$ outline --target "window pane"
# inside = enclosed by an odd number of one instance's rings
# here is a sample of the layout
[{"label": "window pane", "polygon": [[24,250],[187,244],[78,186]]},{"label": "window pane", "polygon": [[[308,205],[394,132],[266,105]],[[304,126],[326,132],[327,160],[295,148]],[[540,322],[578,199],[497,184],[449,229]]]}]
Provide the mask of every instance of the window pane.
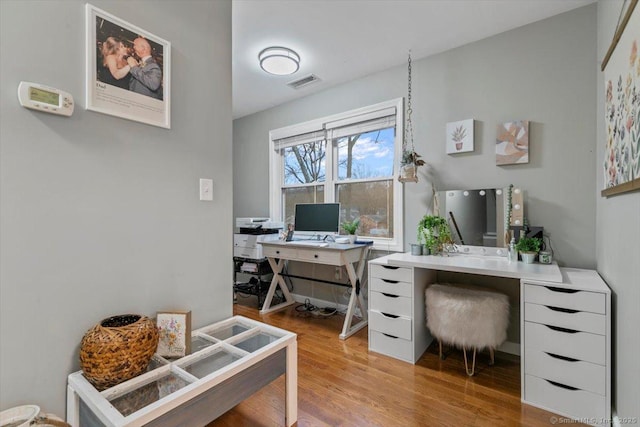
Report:
[{"label": "window pane", "polygon": [[393,238],[393,179],[383,181],[337,184],[337,190],[338,200],[341,204],[341,222],[353,220],[360,217],[360,226],[357,232],[358,236]]},{"label": "window pane", "polygon": [[360,134],[344,137],[337,139],[338,149],[338,179],[342,180],[347,179],[363,179],[368,178],[393,177],[395,131],[394,127]]},{"label": "window pane", "polygon": [[284,219],[285,224],[294,224],[295,210],[295,205],[298,203],[324,203],[324,188],[323,184],[318,186],[311,186],[288,188],[283,189]]},{"label": "window pane", "polygon": [[284,159],[284,185],[318,182],[324,182],[326,173],[325,167],[326,149],[326,141],[318,141],[285,148],[283,153]]}]

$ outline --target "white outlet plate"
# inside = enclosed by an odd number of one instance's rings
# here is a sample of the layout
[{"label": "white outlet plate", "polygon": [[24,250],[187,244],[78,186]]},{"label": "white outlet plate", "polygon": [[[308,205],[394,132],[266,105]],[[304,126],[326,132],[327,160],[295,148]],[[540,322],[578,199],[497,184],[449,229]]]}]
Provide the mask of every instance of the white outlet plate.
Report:
[{"label": "white outlet plate", "polygon": [[213,185],[213,179],[200,179],[199,184],[199,193],[201,201],[212,201],[213,199],[212,189]]}]

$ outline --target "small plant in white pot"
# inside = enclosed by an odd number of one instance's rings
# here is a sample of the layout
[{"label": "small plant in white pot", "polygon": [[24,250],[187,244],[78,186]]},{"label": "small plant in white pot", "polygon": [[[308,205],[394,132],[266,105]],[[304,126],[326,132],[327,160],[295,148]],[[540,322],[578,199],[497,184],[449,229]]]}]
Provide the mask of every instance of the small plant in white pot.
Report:
[{"label": "small plant in white pot", "polygon": [[360,221],[358,217],[354,220],[349,222],[350,221],[343,222],[341,225],[342,227],[349,236],[350,242],[353,243],[357,240],[357,236],[356,233],[359,227]]},{"label": "small plant in white pot", "polygon": [[516,244],[515,248],[520,254],[524,263],[529,264],[533,263],[537,254],[540,250],[543,241],[539,238],[522,236]]}]

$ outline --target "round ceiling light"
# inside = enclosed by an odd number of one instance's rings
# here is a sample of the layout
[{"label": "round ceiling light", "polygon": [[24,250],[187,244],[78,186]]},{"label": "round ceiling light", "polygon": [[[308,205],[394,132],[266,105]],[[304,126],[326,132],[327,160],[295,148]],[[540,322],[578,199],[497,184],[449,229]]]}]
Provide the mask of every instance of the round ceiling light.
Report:
[{"label": "round ceiling light", "polygon": [[295,73],[299,68],[300,58],[298,54],[292,50],[285,47],[268,47],[260,52],[258,56],[259,58],[261,68],[268,73],[276,75],[287,75]]}]

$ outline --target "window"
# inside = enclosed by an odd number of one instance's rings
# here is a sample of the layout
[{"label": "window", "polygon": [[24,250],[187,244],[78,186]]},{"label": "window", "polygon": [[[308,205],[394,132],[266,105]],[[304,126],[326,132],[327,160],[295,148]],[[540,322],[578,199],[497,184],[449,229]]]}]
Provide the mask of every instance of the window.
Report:
[{"label": "window", "polygon": [[402,211],[402,186],[395,177],[402,144],[402,98],[321,119],[271,131],[270,136],[270,208],[272,219],[281,218],[287,224],[293,222],[296,203],[318,203],[339,202],[341,206],[341,222],[360,218],[359,236],[374,240],[374,247],[391,250],[403,250]]}]

